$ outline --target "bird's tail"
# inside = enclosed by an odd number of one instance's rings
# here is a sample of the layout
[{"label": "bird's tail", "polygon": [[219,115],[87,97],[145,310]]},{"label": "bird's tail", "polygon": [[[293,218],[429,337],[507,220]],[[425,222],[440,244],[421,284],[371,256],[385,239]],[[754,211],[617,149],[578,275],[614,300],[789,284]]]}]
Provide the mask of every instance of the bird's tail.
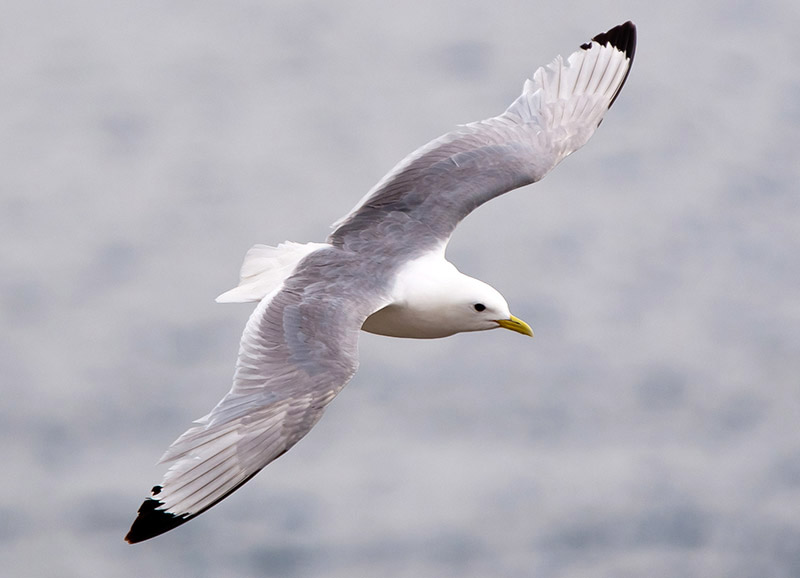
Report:
[{"label": "bird's tail", "polygon": [[315,251],[330,246],[323,243],[307,243],[303,244],[287,241],[275,247],[258,244],[250,248],[247,252],[240,271],[240,282],[238,286],[222,294],[215,299],[219,303],[238,303],[259,301],[279,287],[293,272],[300,261],[309,254]]}]

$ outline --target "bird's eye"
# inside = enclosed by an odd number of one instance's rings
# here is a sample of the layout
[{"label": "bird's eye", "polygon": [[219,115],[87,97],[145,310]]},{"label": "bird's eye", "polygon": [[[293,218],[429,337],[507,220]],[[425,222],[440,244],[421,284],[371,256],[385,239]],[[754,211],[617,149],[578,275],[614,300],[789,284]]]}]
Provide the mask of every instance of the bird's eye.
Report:
[{"label": "bird's eye", "polygon": [[479,312],[485,311],[486,307],[484,304],[480,303],[477,303],[474,305],[474,309]]}]

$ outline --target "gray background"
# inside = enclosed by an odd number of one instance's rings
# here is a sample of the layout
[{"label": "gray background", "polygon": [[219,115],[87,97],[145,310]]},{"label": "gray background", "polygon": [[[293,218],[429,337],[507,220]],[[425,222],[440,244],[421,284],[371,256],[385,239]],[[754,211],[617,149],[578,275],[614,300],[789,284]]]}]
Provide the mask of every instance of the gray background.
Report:
[{"label": "gray background", "polygon": [[[800,199],[800,69],[797,1],[632,2],[562,1],[114,2],[3,2],[0,26],[0,341],[2,466],[0,501],[0,567],[4,576],[115,577],[163,576],[768,577],[800,576]],[[498,114],[516,97],[526,76],[559,53],[568,54],[589,37],[629,18],[639,25],[639,51],[628,84],[593,140],[542,182],[496,200],[469,217],[455,234],[448,255],[463,271],[495,285],[538,334],[533,341],[503,330],[421,343],[363,335],[361,369],[306,440],[223,503],[177,531],[133,547],[121,541],[143,497],[165,470],[153,464],[167,446],[229,388],[240,333],[251,306],[214,304],[213,297],[235,285],[241,258],[251,244],[316,240],[404,155],[455,125]]]}]

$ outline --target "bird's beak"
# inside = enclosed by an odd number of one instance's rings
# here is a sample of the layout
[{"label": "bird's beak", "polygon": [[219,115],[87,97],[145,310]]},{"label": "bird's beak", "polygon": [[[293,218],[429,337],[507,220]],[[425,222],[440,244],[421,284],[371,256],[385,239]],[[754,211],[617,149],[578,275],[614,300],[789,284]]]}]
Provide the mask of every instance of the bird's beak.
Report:
[{"label": "bird's beak", "polygon": [[514,331],[528,336],[533,337],[533,331],[527,323],[512,315],[507,319],[501,319],[496,321],[500,327]]}]

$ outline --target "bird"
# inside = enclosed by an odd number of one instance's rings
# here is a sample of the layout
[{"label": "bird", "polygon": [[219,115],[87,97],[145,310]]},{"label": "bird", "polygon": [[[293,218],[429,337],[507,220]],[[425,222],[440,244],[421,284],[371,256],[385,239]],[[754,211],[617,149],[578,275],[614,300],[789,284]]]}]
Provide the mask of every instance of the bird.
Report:
[{"label": "bird", "polygon": [[460,333],[503,328],[532,337],[531,326],[511,314],[505,298],[492,286],[462,273],[444,257],[447,244],[458,223],[478,206],[506,192],[537,181],[591,138],[628,78],[636,47],[636,27],[630,20],[593,37],[565,59],[559,56],[525,81],[522,93],[501,115],[464,125],[426,144],[402,160],[335,224],[325,243],[282,243],[277,246],[255,245],[245,255],[238,286],[217,297],[218,302],[257,302],[241,337],[232,387],[219,403],[172,444],[160,460],[171,466],[142,504],[125,540],[131,544],[147,540],[184,524],[223,500],[302,439],[320,419],[325,408],[357,371],[359,331],[400,338],[433,339]]}]

